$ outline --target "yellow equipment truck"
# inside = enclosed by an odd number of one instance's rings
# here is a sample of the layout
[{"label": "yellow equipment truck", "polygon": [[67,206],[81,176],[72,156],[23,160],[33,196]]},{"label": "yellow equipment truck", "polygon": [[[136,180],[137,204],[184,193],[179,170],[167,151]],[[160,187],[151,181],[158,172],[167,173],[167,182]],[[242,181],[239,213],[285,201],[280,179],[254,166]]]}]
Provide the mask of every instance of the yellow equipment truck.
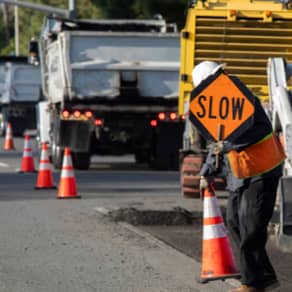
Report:
[{"label": "yellow equipment truck", "polygon": [[266,66],[269,57],[284,57],[288,62],[292,62],[292,4],[287,1],[233,0],[204,0],[202,1],[193,1],[188,8],[185,27],[181,33],[181,60],[179,94],[179,115],[185,118],[185,128],[183,138],[183,148],[181,152],[181,181],[183,194],[187,197],[195,197],[199,195],[197,175],[204,157],[206,142],[190,123],[188,119],[189,101],[190,93],[193,89],[192,76],[192,71],[195,65],[205,60],[225,63],[227,72],[240,78],[265,104],[269,105]]}]

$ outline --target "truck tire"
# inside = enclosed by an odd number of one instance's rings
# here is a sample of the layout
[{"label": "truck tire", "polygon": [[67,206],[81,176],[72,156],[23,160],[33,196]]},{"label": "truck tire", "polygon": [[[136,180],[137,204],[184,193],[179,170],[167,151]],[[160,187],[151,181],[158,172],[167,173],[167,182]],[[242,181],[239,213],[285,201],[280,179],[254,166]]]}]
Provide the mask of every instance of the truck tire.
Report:
[{"label": "truck tire", "polygon": [[75,169],[84,170],[88,170],[90,165],[90,155],[89,153],[79,152],[72,152],[72,155],[73,165]]},{"label": "truck tire", "polygon": [[7,122],[6,117],[3,111],[1,114],[0,112],[0,136],[3,137],[5,136],[6,132]]},{"label": "truck tire", "polygon": [[55,169],[61,169],[62,167],[63,152],[64,152],[62,148],[54,143],[52,146],[52,162]]},{"label": "truck tire", "polygon": [[199,186],[200,184],[200,175],[199,173],[203,162],[204,156],[201,154],[192,154],[184,157],[181,167],[180,172],[180,179],[182,196],[186,198],[200,198],[201,195]]}]

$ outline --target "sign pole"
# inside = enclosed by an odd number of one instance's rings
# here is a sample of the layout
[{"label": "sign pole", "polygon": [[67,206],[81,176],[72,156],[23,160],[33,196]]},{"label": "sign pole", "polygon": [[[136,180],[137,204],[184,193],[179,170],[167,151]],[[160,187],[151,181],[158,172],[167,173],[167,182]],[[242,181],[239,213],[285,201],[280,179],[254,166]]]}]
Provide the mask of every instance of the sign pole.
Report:
[{"label": "sign pole", "polygon": [[217,170],[219,167],[220,160],[219,157],[220,152],[218,148],[218,143],[222,141],[223,133],[224,129],[224,125],[220,124],[218,124],[218,138],[217,147],[215,146],[216,147],[215,150],[216,159],[215,160],[215,166]]}]

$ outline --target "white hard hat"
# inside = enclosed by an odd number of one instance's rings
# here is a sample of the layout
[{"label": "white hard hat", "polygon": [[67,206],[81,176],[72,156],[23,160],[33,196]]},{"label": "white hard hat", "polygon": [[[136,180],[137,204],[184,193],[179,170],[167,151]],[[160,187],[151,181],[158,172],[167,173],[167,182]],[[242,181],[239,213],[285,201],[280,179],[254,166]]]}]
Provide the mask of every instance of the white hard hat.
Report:
[{"label": "white hard hat", "polygon": [[220,66],[218,63],[211,61],[204,61],[195,66],[192,72],[192,78],[194,86],[198,86],[202,81],[211,75],[217,72],[217,70],[218,70],[224,66],[224,64],[220,64]]}]

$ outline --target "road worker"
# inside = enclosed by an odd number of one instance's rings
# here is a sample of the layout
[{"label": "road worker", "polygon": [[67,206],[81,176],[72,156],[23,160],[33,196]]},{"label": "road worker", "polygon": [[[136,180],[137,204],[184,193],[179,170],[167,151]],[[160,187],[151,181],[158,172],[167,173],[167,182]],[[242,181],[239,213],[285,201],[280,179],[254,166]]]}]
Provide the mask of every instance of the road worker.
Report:
[{"label": "road worker", "polygon": [[[214,165],[214,158],[219,152],[224,154],[225,170],[227,177],[227,189],[230,193],[227,205],[227,226],[235,245],[238,250],[239,262],[239,267],[241,278],[241,286],[228,292],[260,292],[279,285],[274,269],[269,259],[265,248],[268,236],[267,231],[268,223],[272,216],[275,204],[278,182],[282,174],[282,166],[285,156],[281,145],[272,130],[271,123],[266,114],[258,98],[255,97],[253,120],[252,125],[238,137],[231,141],[227,140],[210,144],[208,156],[201,170],[201,175],[206,176],[216,174],[216,169]],[[204,61],[197,65],[192,72],[193,81],[195,86],[211,75],[216,73],[220,70],[227,75],[223,67],[214,62]],[[233,81],[238,78],[232,76]]]}]

